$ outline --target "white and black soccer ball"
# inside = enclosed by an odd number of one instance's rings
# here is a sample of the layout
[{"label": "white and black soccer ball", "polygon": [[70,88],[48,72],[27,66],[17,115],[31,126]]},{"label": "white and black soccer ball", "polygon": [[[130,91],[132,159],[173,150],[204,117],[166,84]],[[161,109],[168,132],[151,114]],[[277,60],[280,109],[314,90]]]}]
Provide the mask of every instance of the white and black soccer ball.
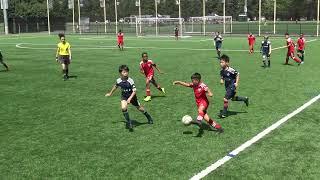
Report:
[{"label": "white and black soccer ball", "polygon": [[184,117],[183,115],[182,122],[183,124],[187,126],[188,125],[190,125],[192,121],[193,120],[191,116],[187,115],[185,115]]}]

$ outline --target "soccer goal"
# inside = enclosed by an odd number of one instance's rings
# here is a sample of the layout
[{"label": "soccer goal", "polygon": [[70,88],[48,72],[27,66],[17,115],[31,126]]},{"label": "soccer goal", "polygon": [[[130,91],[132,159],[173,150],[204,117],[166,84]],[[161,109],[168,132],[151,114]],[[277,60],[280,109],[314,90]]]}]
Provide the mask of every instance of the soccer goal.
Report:
[{"label": "soccer goal", "polygon": [[153,17],[142,17],[140,18],[136,16],[125,19],[131,24],[135,24],[136,28],[136,32],[137,36],[166,36],[166,37],[170,36],[174,36],[174,30],[177,26],[179,28],[179,32],[180,36],[182,36],[184,31],[184,19],[182,18],[165,18],[157,17],[159,18]]},{"label": "soccer goal", "polygon": [[206,35],[207,33],[216,32],[228,33],[232,33],[232,16],[222,16],[202,16],[200,17],[190,17],[186,23],[185,24],[186,34],[201,34]]}]

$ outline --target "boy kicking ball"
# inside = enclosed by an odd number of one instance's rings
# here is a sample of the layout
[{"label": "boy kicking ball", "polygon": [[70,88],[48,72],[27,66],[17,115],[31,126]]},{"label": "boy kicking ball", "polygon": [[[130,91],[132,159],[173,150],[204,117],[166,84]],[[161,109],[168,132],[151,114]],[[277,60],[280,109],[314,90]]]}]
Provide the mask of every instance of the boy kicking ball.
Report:
[{"label": "boy kicking ball", "polygon": [[190,83],[179,81],[175,81],[174,80],[173,85],[180,85],[186,87],[193,88],[197,106],[198,108],[198,115],[197,120],[194,122],[199,125],[200,129],[202,129],[201,123],[203,119],[212,127],[216,129],[220,132],[223,132],[221,125],[216,122],[211,118],[208,116],[207,111],[209,105],[209,101],[207,97],[207,95],[211,97],[213,96],[212,92],[211,91],[201,80],[201,75],[198,73],[194,73],[191,77],[192,82]]},{"label": "boy kicking ball", "polygon": [[134,106],[141,112],[145,115],[147,119],[149,124],[153,124],[153,120],[149,113],[141,106],[137,98],[136,93],[136,88],[133,80],[128,76],[129,72],[129,68],[125,65],[121,65],[119,68],[120,78],[117,79],[115,84],[109,93],[108,93],[104,96],[112,96],[113,92],[119,87],[120,87],[122,91],[121,96],[121,109],[127,123],[127,127],[128,127],[130,131],[133,131],[133,125],[128,112],[128,104],[132,104]]}]

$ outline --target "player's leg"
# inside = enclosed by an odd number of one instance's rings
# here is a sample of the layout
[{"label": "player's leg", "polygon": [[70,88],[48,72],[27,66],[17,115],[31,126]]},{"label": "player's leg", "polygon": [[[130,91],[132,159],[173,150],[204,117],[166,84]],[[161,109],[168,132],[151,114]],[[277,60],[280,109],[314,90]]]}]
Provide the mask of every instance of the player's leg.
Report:
[{"label": "player's leg", "polygon": [[208,124],[212,127],[216,129],[220,132],[223,132],[223,129],[220,124],[215,121],[214,119],[210,118],[208,114],[206,113],[204,116],[204,118]]},{"label": "player's leg", "polygon": [[298,53],[297,54],[299,58],[300,58],[303,63],[304,61],[304,50],[298,50]]},{"label": "player's leg", "polygon": [[128,124],[126,124],[129,129],[132,130],[133,128],[132,121],[130,119],[129,114],[127,108],[128,110],[128,105],[126,100],[123,99],[121,102],[121,109],[124,117],[127,123]]},{"label": "player's leg", "polygon": [[287,52],[285,63],[285,65],[286,65],[290,64],[287,62],[289,62],[290,52]]},{"label": "player's leg", "polygon": [[69,63],[66,63],[65,66],[66,73],[66,77],[69,78]]},{"label": "player's leg", "polygon": [[263,61],[263,67],[266,68],[266,65],[267,55],[263,53],[262,57]]},{"label": "player's leg", "polygon": [[290,58],[294,60],[296,62],[300,64],[301,64],[301,60],[299,58],[294,56],[294,52],[291,52],[290,54]]},{"label": "player's leg", "polygon": [[267,56],[268,64],[269,69],[271,65],[270,55],[269,53]]},{"label": "player's leg", "polygon": [[158,90],[164,93],[165,93],[165,89],[163,88],[161,88],[161,87],[156,81],[153,76],[152,79],[150,81]]},{"label": "player's leg", "polygon": [[0,63],[5,67],[8,72],[9,70],[9,68],[7,64],[1,60],[0,59]]},{"label": "player's leg", "polygon": [[236,96],[236,92],[234,92],[236,91],[232,92],[232,96],[231,100],[234,101],[240,101],[245,103],[248,108],[249,104],[249,98],[248,97]]},{"label": "player's leg", "polygon": [[223,109],[221,113],[220,112],[220,117],[223,118],[227,117],[229,103],[227,93],[223,99]]},{"label": "player's leg", "polygon": [[152,79],[149,79],[153,77],[147,77],[146,80],[146,99],[145,97],[144,101],[150,101],[151,99],[150,83],[150,81]]},{"label": "player's leg", "polygon": [[62,66],[63,79],[66,80],[67,79],[66,70],[66,65],[63,61],[62,59],[61,68]]},{"label": "player's leg", "polygon": [[124,50],[124,41],[121,41],[121,50]]},{"label": "player's leg", "polygon": [[132,106],[133,104],[138,110],[144,114],[147,119],[149,124],[153,124],[153,120],[151,116],[145,109],[143,106],[141,106],[137,99],[137,97],[136,97],[132,100],[131,104],[132,102]]}]

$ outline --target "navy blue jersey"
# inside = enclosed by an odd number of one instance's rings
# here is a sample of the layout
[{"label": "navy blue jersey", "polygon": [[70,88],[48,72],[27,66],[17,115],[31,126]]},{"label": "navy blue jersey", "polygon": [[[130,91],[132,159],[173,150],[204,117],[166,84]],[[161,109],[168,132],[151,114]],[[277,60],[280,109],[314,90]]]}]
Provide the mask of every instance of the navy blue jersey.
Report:
[{"label": "navy blue jersey", "polygon": [[271,42],[269,41],[262,41],[261,48],[262,53],[266,55],[268,55],[270,51],[271,46]]},{"label": "navy blue jersey", "polygon": [[128,79],[124,79],[118,78],[116,81],[116,86],[121,88],[122,97],[127,98],[129,98],[133,92],[134,91],[136,91],[136,89],[133,79],[129,78]]},{"label": "navy blue jersey", "polygon": [[226,89],[230,88],[234,88],[234,84],[236,83],[236,79],[239,74],[236,70],[230,67],[225,68],[227,69],[222,69],[220,72],[221,80],[222,78],[225,82],[225,87]]},{"label": "navy blue jersey", "polygon": [[217,43],[222,43],[223,39],[221,35],[217,35],[214,37],[214,41]]}]

